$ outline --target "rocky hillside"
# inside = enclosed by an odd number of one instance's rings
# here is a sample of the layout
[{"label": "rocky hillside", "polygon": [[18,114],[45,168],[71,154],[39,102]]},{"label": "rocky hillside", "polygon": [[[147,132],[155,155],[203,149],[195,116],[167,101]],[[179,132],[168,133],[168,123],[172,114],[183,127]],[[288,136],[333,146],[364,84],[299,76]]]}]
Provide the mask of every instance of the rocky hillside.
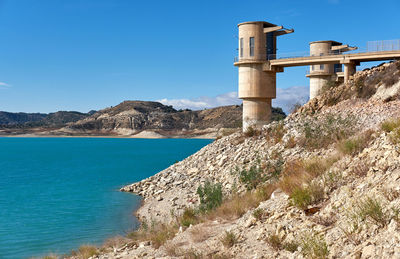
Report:
[{"label": "rocky hillside", "polygon": [[84,246],[74,253],[75,258],[87,253],[94,258],[400,258],[400,102],[399,97],[400,81],[390,82],[383,77],[372,85],[368,83],[371,78],[389,72],[395,79],[399,74],[399,61],[357,73],[351,82],[334,87],[289,116],[284,121],[271,123],[262,130],[234,134],[218,139],[191,156],[147,179],[122,188],[122,191],[133,192],[143,196],[144,202],[136,214],[142,223],[142,228],[125,236],[110,239],[100,248]]},{"label": "rocky hillside", "polygon": [[[158,134],[161,136],[181,136],[202,135],[208,133],[215,134],[219,129],[226,128],[237,128],[241,126],[242,114],[242,107],[237,105],[233,106],[226,106],[196,111],[188,110],[176,110],[170,106],[166,106],[158,102],[136,101],[126,101],[114,107],[107,108],[99,111],[91,116],[68,126],[63,131],[71,133],[100,134],[134,135],[144,131],[150,131]],[[273,113],[275,119],[283,119],[285,115],[280,108],[274,108]]]}]

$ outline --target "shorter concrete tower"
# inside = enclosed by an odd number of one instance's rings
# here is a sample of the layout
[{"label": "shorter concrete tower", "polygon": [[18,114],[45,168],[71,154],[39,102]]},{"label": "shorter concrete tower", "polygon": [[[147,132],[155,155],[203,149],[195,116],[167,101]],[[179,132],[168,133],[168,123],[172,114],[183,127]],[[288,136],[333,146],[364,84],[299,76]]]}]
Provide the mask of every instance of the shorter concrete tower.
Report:
[{"label": "shorter concrete tower", "polygon": [[[344,76],[342,69],[342,64],[320,64],[316,65],[310,65],[310,73],[306,76],[310,78],[310,99],[318,96],[322,88],[330,81],[342,81]],[[316,41],[310,42],[310,56],[317,56],[338,55],[344,52],[357,49],[356,47],[350,47],[339,42],[329,40],[327,41]]]},{"label": "shorter concrete tower", "polygon": [[239,32],[239,55],[234,66],[238,66],[239,82],[239,98],[243,99],[243,130],[246,131],[251,126],[255,128],[260,128],[269,122],[271,114],[271,100],[276,98],[276,72],[270,68],[268,60],[276,58],[276,37],[285,34],[293,32],[294,31],[285,29],[281,26],[262,21],[257,21],[253,22],[246,22],[238,24]]}]

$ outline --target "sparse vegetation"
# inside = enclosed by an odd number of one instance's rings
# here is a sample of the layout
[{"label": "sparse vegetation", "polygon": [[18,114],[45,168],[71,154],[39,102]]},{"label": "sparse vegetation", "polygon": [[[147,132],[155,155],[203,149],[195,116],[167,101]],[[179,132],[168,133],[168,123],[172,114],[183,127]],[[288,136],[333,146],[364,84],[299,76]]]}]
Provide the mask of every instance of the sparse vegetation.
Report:
[{"label": "sparse vegetation", "polygon": [[299,187],[295,188],[289,196],[291,200],[291,204],[301,209],[306,209],[309,205],[314,204],[323,199],[324,193],[323,189],[321,185],[313,184],[311,184],[305,187]]},{"label": "sparse vegetation", "polygon": [[353,156],[359,153],[366,147],[367,147],[372,138],[373,134],[373,130],[369,130],[357,136],[342,141],[338,143],[338,150],[344,154]]},{"label": "sparse vegetation", "polygon": [[398,119],[392,119],[384,121],[381,125],[381,129],[384,131],[389,133],[393,131],[397,128],[400,127],[400,118],[396,118]]},{"label": "sparse vegetation", "polygon": [[256,130],[253,126],[249,126],[244,133],[243,133],[245,137],[250,137],[259,136],[261,133],[261,131],[257,129]]},{"label": "sparse vegetation", "polygon": [[316,233],[310,233],[312,234],[307,234],[302,237],[300,246],[302,247],[302,253],[305,257],[314,258],[327,258],[329,254],[328,246],[327,245],[323,237],[323,236],[315,234]]},{"label": "sparse vegetation", "polygon": [[276,153],[271,155],[270,160],[262,163],[260,159],[257,159],[255,163],[251,165],[249,169],[242,169],[236,168],[236,173],[239,177],[239,181],[244,184],[248,190],[256,189],[259,185],[268,181],[269,180],[278,178],[283,168],[284,161],[282,157],[281,153]]},{"label": "sparse vegetation", "polygon": [[284,124],[282,121],[275,124],[271,127],[267,129],[266,134],[267,141],[268,140],[272,140],[274,144],[280,143],[282,139],[286,132],[286,130],[284,126]]},{"label": "sparse vegetation", "polygon": [[352,219],[358,222],[364,222],[369,219],[370,220],[376,224],[381,227],[383,227],[388,224],[391,218],[391,217],[388,213],[384,211],[382,204],[380,201],[374,198],[369,197],[365,199],[360,201],[356,204],[353,205],[354,208],[351,214]]},{"label": "sparse vegetation", "polygon": [[221,238],[221,242],[222,242],[224,246],[229,248],[236,244],[238,241],[238,239],[236,235],[231,231],[225,231],[225,233],[223,237]]},{"label": "sparse vegetation", "polygon": [[179,220],[181,225],[185,227],[189,227],[191,225],[195,225],[197,222],[198,224],[199,219],[195,210],[196,209],[190,208],[186,208],[183,213]]},{"label": "sparse vegetation", "polygon": [[255,210],[254,210],[252,214],[254,218],[258,219],[256,220],[261,220],[264,215],[264,210],[260,208],[259,208]]},{"label": "sparse vegetation", "polygon": [[76,257],[80,259],[87,259],[91,257],[99,254],[98,248],[92,245],[81,245],[77,251],[72,251],[71,254]]},{"label": "sparse vegetation", "polygon": [[315,117],[313,116],[309,119],[302,125],[300,125],[300,131],[302,132],[302,136],[299,139],[298,143],[302,146],[309,150],[320,149],[325,148],[332,144],[347,138],[352,135],[356,132],[356,119],[352,116],[343,117],[339,115],[328,114],[328,115],[321,117]]},{"label": "sparse vegetation", "polygon": [[221,205],[222,201],[222,188],[221,184],[217,183],[216,184],[209,182],[211,181],[206,181],[203,186],[199,186],[197,190],[197,194],[199,195],[200,201],[200,205],[199,209],[203,212],[210,211],[216,208]]},{"label": "sparse vegetation", "polygon": [[175,224],[165,224],[153,221],[149,227],[145,222],[140,229],[132,232],[127,235],[127,237],[135,241],[151,241],[153,247],[157,248],[164,244],[168,240],[172,238],[178,231],[178,226]]},{"label": "sparse vegetation", "polygon": [[277,250],[277,251],[282,249],[283,243],[283,242],[279,236],[275,234],[271,234],[267,237],[266,241],[273,249]]}]

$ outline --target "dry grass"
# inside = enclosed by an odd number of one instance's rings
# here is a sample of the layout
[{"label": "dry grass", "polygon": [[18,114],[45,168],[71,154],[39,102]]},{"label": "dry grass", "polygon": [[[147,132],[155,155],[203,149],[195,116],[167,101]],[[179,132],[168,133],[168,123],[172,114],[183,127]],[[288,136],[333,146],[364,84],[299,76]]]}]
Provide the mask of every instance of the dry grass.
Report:
[{"label": "dry grass", "polygon": [[316,183],[312,183],[312,180],[326,173],[329,169],[339,158],[336,154],[323,159],[313,158],[305,161],[295,160],[287,162],[284,169],[278,185],[281,190],[288,194],[291,199],[291,203],[297,207],[304,210],[310,205],[319,202],[324,196],[324,186]]},{"label": "dry grass", "polygon": [[304,122],[303,125],[299,125],[299,128],[302,133],[301,137],[298,140],[298,144],[304,147],[309,150],[321,149],[326,148],[330,145],[337,142],[347,138],[353,135],[357,131],[356,124],[356,118],[353,116],[348,116],[342,117],[341,115],[329,114],[322,116],[312,116],[305,120],[305,124]]},{"label": "dry grass", "polygon": [[312,258],[328,258],[329,252],[328,247],[323,237],[322,236],[311,233],[312,234],[308,234],[304,235],[301,239],[301,242],[302,252],[305,257]]},{"label": "dry grass", "polygon": [[349,214],[355,223],[361,222],[365,222],[366,220],[370,220],[380,227],[384,227],[390,222],[391,216],[388,212],[385,212],[382,203],[378,199],[367,197],[366,199],[359,201],[353,205],[353,211]]},{"label": "dry grass", "polygon": [[253,126],[249,126],[244,133],[243,133],[245,137],[252,137],[259,136],[261,133],[261,131],[252,127]]},{"label": "dry grass", "polygon": [[387,120],[381,124],[381,128],[383,131],[388,132],[388,133],[393,131],[397,128],[400,127],[400,118],[395,118],[397,119],[393,119]]},{"label": "dry grass", "polygon": [[289,148],[294,148],[297,144],[295,137],[291,136],[289,136],[289,137],[285,143],[284,147],[285,145],[285,148],[291,149]]},{"label": "dry grass", "polygon": [[240,217],[249,210],[258,206],[260,202],[269,199],[272,193],[276,188],[276,186],[272,184],[269,185],[261,186],[254,191],[249,191],[241,195],[234,195],[229,199],[224,201],[219,207],[203,216],[208,220],[212,220],[216,218],[231,219],[235,219]]},{"label": "dry grass", "polygon": [[123,246],[127,244],[132,241],[130,239],[122,236],[116,236],[111,238],[110,238],[105,241],[102,246],[102,248],[118,248]]},{"label": "dry grass", "polygon": [[277,251],[281,250],[283,245],[283,241],[278,235],[274,234],[270,234],[266,239],[267,244],[273,248],[273,249]]},{"label": "dry grass", "polygon": [[236,235],[231,231],[225,231],[224,235],[221,239],[222,244],[226,247],[229,248],[236,244],[238,241],[238,239]]},{"label": "dry grass", "polygon": [[80,259],[87,259],[91,257],[99,254],[99,252],[96,246],[90,245],[81,245],[77,251],[73,251],[72,250],[71,255],[76,257]]},{"label": "dry grass", "polygon": [[267,129],[266,134],[266,138],[268,141],[272,141],[275,144],[279,143],[283,140],[282,139],[286,132],[286,130],[284,126],[284,122],[282,121],[275,124],[275,125]]},{"label": "dry grass", "polygon": [[172,239],[174,237],[178,230],[178,225],[174,224],[165,224],[154,222],[153,222],[150,227],[143,227],[137,231],[132,232],[127,235],[127,237],[135,241],[151,241],[153,247],[158,248],[162,245],[168,240]]},{"label": "dry grass", "polygon": [[373,135],[374,131],[372,130],[367,130],[359,135],[345,140],[343,140],[338,143],[337,148],[340,152],[347,155],[351,155],[353,156],[361,152],[362,152],[363,149],[367,147],[370,142],[373,138]]}]

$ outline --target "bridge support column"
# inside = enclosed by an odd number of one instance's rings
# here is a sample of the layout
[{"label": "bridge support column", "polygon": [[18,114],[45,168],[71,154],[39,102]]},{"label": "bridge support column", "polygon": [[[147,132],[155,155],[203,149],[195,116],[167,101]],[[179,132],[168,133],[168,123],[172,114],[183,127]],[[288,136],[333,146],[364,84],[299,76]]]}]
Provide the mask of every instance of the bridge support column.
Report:
[{"label": "bridge support column", "polygon": [[349,81],[350,77],[351,76],[355,74],[356,70],[356,64],[353,62],[348,62],[350,63],[345,63],[344,66],[344,81],[345,83]]}]

